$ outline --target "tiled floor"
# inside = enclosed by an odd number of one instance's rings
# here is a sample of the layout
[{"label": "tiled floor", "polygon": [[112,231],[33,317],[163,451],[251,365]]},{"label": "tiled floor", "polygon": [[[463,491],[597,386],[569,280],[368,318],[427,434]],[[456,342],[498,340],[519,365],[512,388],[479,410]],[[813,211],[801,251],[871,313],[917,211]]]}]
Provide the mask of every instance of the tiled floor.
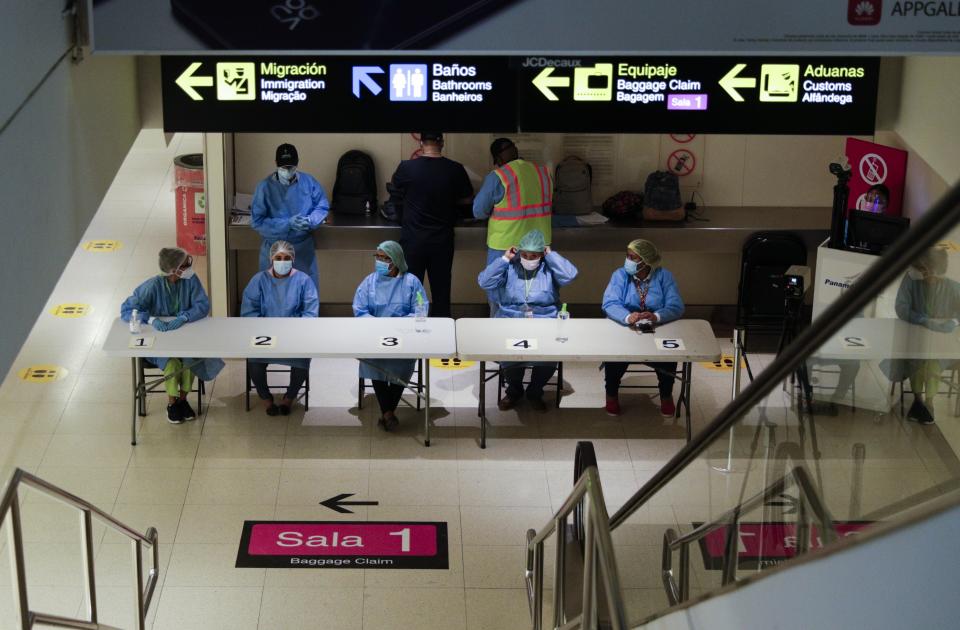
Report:
[{"label": "tiled floor", "polygon": [[[243,364],[233,360],[209,388],[198,420],[176,427],[166,423],[162,397],[152,396],[136,448],[129,445],[129,362],[103,356],[99,349],[107,326],[132,288],[155,271],[156,250],[174,242],[171,157],[200,149],[198,137],[178,136],[170,148],[158,149],[142,138],[131,152],[84,239],[118,239],[123,245],[116,253],[93,253],[78,249],[0,391],[0,475],[5,481],[17,465],[84,497],[135,528],[158,527],[162,576],[148,619],[155,630],[353,628],[503,630],[530,627],[522,575],[526,529],[542,527],[571,491],[573,453],[577,440],[592,439],[598,453],[604,491],[611,514],[684,444],[683,424],[660,418],[653,400],[642,394],[624,394],[625,416],[610,419],[603,411],[602,377],[595,365],[566,364],[566,393],[562,408],[539,415],[525,407],[506,413],[489,408],[490,438],[487,450],[478,449],[476,369],[433,371],[434,419],[432,447],[423,448],[421,415],[405,410],[397,434],[379,432],[373,395],[357,410],[355,361],[314,360],[311,409],[284,418],[243,411]],[[765,470],[750,453],[795,441],[836,519],[859,517],[957,474],[957,461],[946,437],[957,445],[957,420],[946,411],[952,400],[938,400],[938,426],[905,425],[895,415],[845,411],[815,422],[820,459],[815,459],[811,426],[801,433],[784,394],[778,391],[766,403],[766,424],[751,416],[734,432],[731,473],[716,470],[727,464],[727,440],[722,440],[613,534],[629,610],[634,619],[666,606],[660,578],[660,545],[666,527],[688,530],[692,522],[713,518],[759,489],[778,471]],[[448,523],[451,567],[447,571],[238,569],[233,566],[244,519],[351,520],[434,520]],[[79,524],[71,510],[32,493],[24,503],[26,554],[32,608],[72,616],[82,608]],[[121,536],[100,527],[95,540],[101,621],[131,628],[132,609],[129,546]],[[694,366],[694,424],[702,428],[729,399],[730,373]],[[342,491],[380,502],[350,515],[336,515],[318,502]],[[18,380],[18,369],[48,363],[68,370],[64,377],[45,385]],[[10,573],[0,570],[0,627],[11,625]],[[48,311],[58,303],[91,304],[92,312],[78,319],[57,319]],[[858,475],[850,456],[855,442],[866,446],[861,494],[850,494]],[[718,584],[718,573],[695,570],[693,591]],[[755,355],[754,370],[762,369],[772,357]]]}]

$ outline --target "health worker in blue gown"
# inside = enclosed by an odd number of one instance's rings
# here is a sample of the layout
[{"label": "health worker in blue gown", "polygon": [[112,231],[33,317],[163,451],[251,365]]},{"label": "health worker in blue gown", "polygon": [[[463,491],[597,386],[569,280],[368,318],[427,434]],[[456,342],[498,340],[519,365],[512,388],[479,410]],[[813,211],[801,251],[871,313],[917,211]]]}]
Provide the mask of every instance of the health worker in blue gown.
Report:
[{"label": "health worker in blue gown", "polygon": [[[559,288],[567,285],[577,277],[578,270],[571,262],[546,246],[544,234],[538,228],[524,234],[519,243],[491,262],[478,276],[478,285],[497,301],[496,318],[557,318],[559,301]],[[543,400],[543,388],[556,371],[557,362],[534,362],[526,363],[502,362],[507,389],[498,406],[502,411],[516,406],[524,392],[522,381],[526,366],[531,366],[531,381],[526,389],[526,398],[533,409],[545,412],[546,406]]]},{"label": "health worker in blue gown", "polygon": [[[316,289],[312,280],[306,273],[295,269],[296,254],[294,246],[288,242],[280,240],[273,243],[269,251],[270,268],[254,275],[243,292],[241,317],[303,317],[314,318],[318,316],[319,304]],[[310,359],[255,359],[248,359],[248,369],[259,398],[263,401],[267,416],[288,415],[309,372]],[[267,368],[270,363],[291,366],[290,382],[279,405],[275,404],[274,398],[267,384]]]},{"label": "health worker in blue gown", "polygon": [[[636,239],[628,244],[624,264],[613,272],[602,297],[602,308],[608,318],[624,326],[658,326],[680,318],[684,314],[685,307],[676,282],[671,272],[661,266],[661,256],[658,249],[652,242],[642,239]],[[665,417],[674,417],[676,410],[673,395],[677,362],[643,362],[642,364],[654,369],[657,375],[661,414]],[[606,398],[605,409],[609,415],[618,416],[621,412],[618,395],[621,381],[629,366],[628,362],[605,362],[604,367]]]},{"label": "health worker in blue gown", "polygon": [[[379,245],[375,255],[375,271],[366,277],[357,288],[353,302],[353,310],[356,317],[413,317],[419,308],[425,316],[429,307],[423,287],[417,276],[409,272],[402,247],[396,241],[385,241]],[[371,380],[381,412],[378,425],[386,431],[392,431],[399,424],[395,412],[404,390],[414,371],[415,359],[384,359],[372,360],[364,359],[360,365],[360,377]]]},{"label": "health worker in blue gown", "polygon": [[[210,308],[209,299],[192,267],[193,259],[181,248],[164,248],[159,251],[158,263],[161,273],[141,283],[121,305],[121,319],[129,323],[135,309],[140,322],[150,323],[154,331],[161,333],[178,329],[187,323],[197,321],[208,316]],[[187,396],[192,389],[194,375],[205,381],[213,380],[224,367],[224,362],[218,359],[164,358],[157,357],[145,359],[163,371],[168,399],[167,413],[169,422],[176,425],[195,418],[196,414],[187,401]]]},{"label": "health worker in blue gown", "polygon": [[296,148],[290,144],[281,144],[276,151],[277,170],[258,184],[251,206],[251,225],[262,237],[259,261],[259,270],[269,270],[271,263],[269,252],[272,244],[281,239],[293,244],[296,254],[294,268],[309,275],[319,295],[319,277],[316,259],[313,232],[326,218],[329,208],[329,202],[323,188],[315,178],[297,170],[299,160]]}]

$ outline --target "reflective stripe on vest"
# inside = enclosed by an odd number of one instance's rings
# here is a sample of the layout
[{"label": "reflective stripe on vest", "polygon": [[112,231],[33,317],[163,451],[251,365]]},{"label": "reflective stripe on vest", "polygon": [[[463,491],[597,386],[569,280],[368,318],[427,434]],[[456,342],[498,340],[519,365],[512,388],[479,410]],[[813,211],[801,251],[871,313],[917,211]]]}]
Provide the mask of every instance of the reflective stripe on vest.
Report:
[{"label": "reflective stripe on vest", "polygon": [[503,198],[493,208],[491,220],[517,220],[547,216],[551,214],[552,196],[552,180],[547,168],[517,159],[495,170],[505,191]]},{"label": "reflective stripe on vest", "polygon": [[491,249],[504,250],[517,244],[524,235],[531,230],[538,229],[545,235],[547,245],[551,243],[551,214],[553,187],[553,181],[548,168],[518,159],[498,168],[495,172],[504,188],[503,198],[494,206],[488,225],[487,244]]}]

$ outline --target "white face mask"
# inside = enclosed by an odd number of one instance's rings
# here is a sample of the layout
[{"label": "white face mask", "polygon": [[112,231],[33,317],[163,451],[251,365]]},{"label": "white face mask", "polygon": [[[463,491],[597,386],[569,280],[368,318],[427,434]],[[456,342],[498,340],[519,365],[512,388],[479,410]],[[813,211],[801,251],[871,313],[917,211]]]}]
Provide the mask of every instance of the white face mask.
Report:
[{"label": "white face mask", "polygon": [[523,268],[529,271],[534,271],[539,267],[541,260],[540,258],[530,260],[521,257],[520,261]]},{"label": "white face mask", "polygon": [[288,275],[291,271],[293,266],[293,260],[273,260],[273,269],[276,275],[280,276],[284,276]]},{"label": "white face mask", "polygon": [[285,184],[290,183],[294,176],[296,171],[296,167],[279,167],[277,170],[278,177],[281,182]]},{"label": "white face mask", "polygon": [[195,276],[195,271],[190,267],[183,271],[178,274],[181,280],[188,280]]}]

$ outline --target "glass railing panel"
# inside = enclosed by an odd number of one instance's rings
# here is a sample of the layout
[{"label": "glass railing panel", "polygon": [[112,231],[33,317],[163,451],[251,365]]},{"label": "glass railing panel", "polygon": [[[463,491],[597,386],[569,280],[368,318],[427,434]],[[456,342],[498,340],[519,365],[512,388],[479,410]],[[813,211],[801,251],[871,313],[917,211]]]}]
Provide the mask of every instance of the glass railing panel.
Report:
[{"label": "glass railing panel", "polygon": [[[941,236],[938,245],[923,252],[836,334],[807,356],[768,394],[613,531],[613,537],[632,624],[675,606],[668,593],[687,600],[865,531],[879,522],[895,521],[912,508],[956,490],[960,480],[960,228]],[[663,550],[666,531],[671,530],[670,577],[665,588]],[[775,355],[750,355],[752,367],[773,365]],[[863,270],[880,259],[859,254],[854,257]],[[685,570],[681,551],[685,546],[688,556]],[[850,284],[859,278],[859,272],[850,274]]]}]

